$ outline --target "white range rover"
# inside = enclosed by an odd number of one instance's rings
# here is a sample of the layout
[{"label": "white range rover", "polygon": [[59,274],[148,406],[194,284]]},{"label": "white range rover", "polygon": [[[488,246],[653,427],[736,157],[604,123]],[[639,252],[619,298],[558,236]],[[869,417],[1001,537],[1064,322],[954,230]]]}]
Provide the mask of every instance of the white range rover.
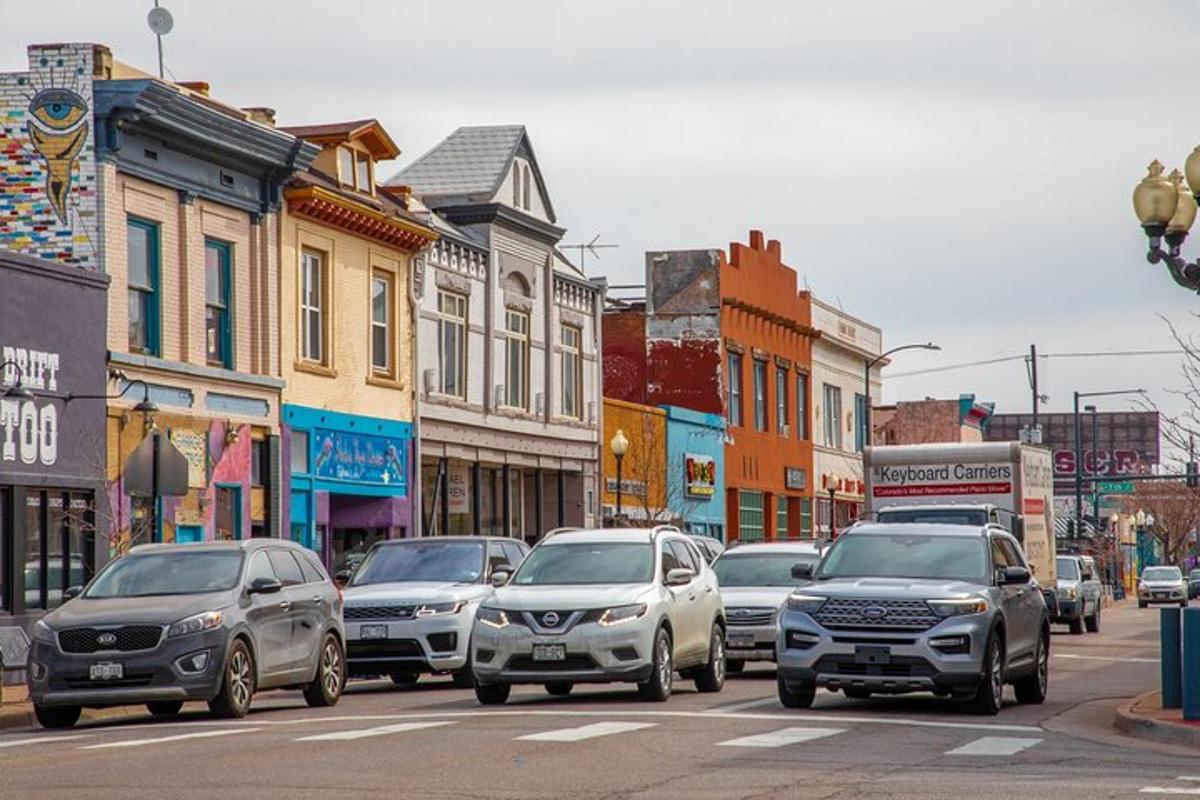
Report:
[{"label": "white range rover", "polygon": [[476,696],[482,704],[504,704],[513,684],[543,684],[551,695],[566,695],[578,683],[635,682],[643,699],[662,701],[669,697],[675,671],[695,682],[699,691],[719,692],[724,682],[724,611],[715,575],[690,539],[673,527],[563,531],[546,538],[533,548],[518,569],[478,609],[472,636]]},{"label": "white range rover", "polygon": [[513,571],[529,550],[523,541],[499,537],[442,536],[425,538],[390,540],[374,545],[350,578],[344,592],[343,616],[347,641],[346,655],[349,674],[355,677],[389,676],[397,684],[414,684],[422,673],[452,673],[456,686],[471,687],[471,672],[468,661],[472,624],[478,605],[493,594],[492,575]]}]

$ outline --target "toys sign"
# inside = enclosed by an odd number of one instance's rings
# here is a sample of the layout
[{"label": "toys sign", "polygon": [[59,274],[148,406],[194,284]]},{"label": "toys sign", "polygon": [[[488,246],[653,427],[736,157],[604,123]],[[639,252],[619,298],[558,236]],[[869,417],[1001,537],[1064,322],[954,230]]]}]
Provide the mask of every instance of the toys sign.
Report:
[{"label": "toys sign", "polygon": [[688,495],[694,497],[711,497],[715,494],[716,472],[716,466],[714,457],[695,454],[685,454],[686,490]]}]

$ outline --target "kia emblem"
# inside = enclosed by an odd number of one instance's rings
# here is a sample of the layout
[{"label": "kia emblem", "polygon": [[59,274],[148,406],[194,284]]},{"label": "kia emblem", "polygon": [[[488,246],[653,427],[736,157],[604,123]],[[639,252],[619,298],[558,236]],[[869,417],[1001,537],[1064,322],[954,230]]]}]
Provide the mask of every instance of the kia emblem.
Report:
[{"label": "kia emblem", "polygon": [[106,646],[111,646],[117,644],[117,637],[114,633],[106,632],[98,635],[96,640],[99,645]]}]

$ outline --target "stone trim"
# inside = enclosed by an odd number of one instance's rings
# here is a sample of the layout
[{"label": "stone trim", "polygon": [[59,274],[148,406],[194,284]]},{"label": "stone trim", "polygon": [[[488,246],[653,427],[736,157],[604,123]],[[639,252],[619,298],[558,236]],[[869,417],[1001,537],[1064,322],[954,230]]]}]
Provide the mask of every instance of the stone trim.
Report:
[{"label": "stone trim", "polygon": [[451,291],[469,296],[471,292],[471,284],[469,279],[458,275],[448,273],[439,268],[435,270],[435,284],[440,289]]}]

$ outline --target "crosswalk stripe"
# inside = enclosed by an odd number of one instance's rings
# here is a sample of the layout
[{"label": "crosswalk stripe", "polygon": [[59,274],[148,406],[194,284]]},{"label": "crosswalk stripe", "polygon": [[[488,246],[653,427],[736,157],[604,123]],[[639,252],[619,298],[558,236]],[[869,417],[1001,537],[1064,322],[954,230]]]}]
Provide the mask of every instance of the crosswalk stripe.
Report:
[{"label": "crosswalk stripe", "polygon": [[161,737],[125,740],[82,746],[81,749],[87,750],[132,747],[188,740],[192,739],[216,737],[243,733],[258,732],[259,728],[238,728],[173,735]]},{"label": "crosswalk stripe", "polygon": [[1043,739],[1037,738],[998,737],[989,736],[980,738],[960,747],[946,752],[946,755],[981,756],[1010,756],[1041,743]]},{"label": "crosswalk stripe", "polygon": [[12,740],[0,741],[0,748],[15,747],[24,745],[37,744],[75,740],[82,738],[87,738],[86,735],[68,735],[64,736],[43,736]]},{"label": "crosswalk stripe", "polygon": [[829,729],[794,727],[790,727],[770,732],[742,737],[717,743],[720,746],[774,748],[823,738],[846,732],[844,729]]},{"label": "crosswalk stripe", "polygon": [[1182,795],[1200,795],[1200,788],[1168,787],[1155,787],[1152,786],[1141,788],[1140,793],[1145,794]]},{"label": "crosswalk stripe", "polygon": [[572,742],[621,733],[630,732],[647,728],[654,727],[654,723],[602,722],[578,727],[548,731],[517,737],[517,741],[547,741]]},{"label": "crosswalk stripe", "polygon": [[1056,653],[1051,655],[1058,659],[1066,659],[1100,661],[1109,662],[1136,663],[1147,663],[1160,664],[1159,658],[1119,656],[1107,656],[1061,653]]},{"label": "crosswalk stripe", "polygon": [[450,725],[455,724],[451,721],[437,721],[435,722],[403,723],[374,727],[307,736],[294,739],[294,741],[333,741],[352,740]]},{"label": "crosswalk stripe", "polygon": [[766,697],[722,706],[717,706],[705,710],[709,713],[717,714],[726,713],[731,713],[762,706],[771,705],[778,705],[779,702],[776,696]]}]

